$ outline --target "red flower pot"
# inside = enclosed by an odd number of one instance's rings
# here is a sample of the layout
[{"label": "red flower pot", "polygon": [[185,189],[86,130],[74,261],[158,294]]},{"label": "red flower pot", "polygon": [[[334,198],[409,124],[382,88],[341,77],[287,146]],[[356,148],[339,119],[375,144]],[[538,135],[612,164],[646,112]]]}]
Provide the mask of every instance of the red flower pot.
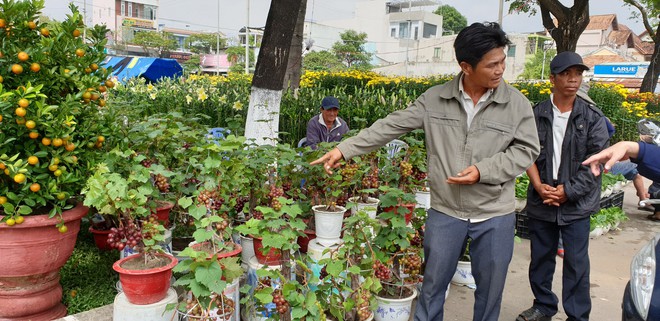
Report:
[{"label": "red flower pot", "polygon": [[108,242],[108,234],[110,234],[110,230],[97,230],[91,227],[90,227],[88,231],[92,233],[94,240],[95,244],[100,250],[105,251],[109,251],[113,249]]},{"label": "red flower pot", "polygon": [[[226,257],[232,257],[240,255],[242,251],[242,247],[239,245],[235,243],[231,243],[233,247],[233,249],[229,250],[224,250],[215,254],[217,254],[217,258],[218,260]],[[201,250],[203,246],[204,246],[210,243],[207,242],[202,242],[204,243],[198,243],[191,246],[194,250],[199,251]],[[212,256],[209,252],[209,258]]]},{"label": "red flower pot", "polygon": [[159,202],[159,207],[156,208],[156,212],[155,213],[157,217],[157,219],[163,226],[168,227],[169,227],[169,217],[170,211],[173,207],[175,203],[167,202]]},{"label": "red flower pot", "polygon": [[393,206],[385,208],[384,211],[387,212],[397,211],[396,213],[399,213],[397,208],[400,207],[405,207],[406,209],[404,216],[406,224],[408,224],[411,222],[416,204],[412,203],[408,204],[400,204],[397,206]]},{"label": "red flower pot", "polygon": [[255,255],[259,263],[271,266],[274,265],[279,265],[282,259],[281,258],[282,254],[280,249],[271,248],[269,252],[264,255],[262,251],[263,246],[262,242],[262,238],[257,237],[253,236],[253,243]]},{"label": "red flower pot", "polygon": [[50,218],[46,215],[36,215],[26,216],[24,223],[10,226],[0,222],[0,257],[2,261],[2,272],[0,276],[0,320],[22,320],[43,321],[57,319],[66,315],[66,307],[61,304],[62,289],[59,283],[59,270],[67,261],[73,251],[80,226],[80,219],[87,214],[88,208],[79,203],[75,208],[62,212],[62,218],[69,231],[61,234],[55,226],[61,221],[58,217]]},{"label": "red flower pot", "polygon": [[125,262],[133,260],[143,260],[143,256],[139,254],[132,255],[118,261],[113,264],[113,268],[119,275],[122,288],[127,299],[130,303],[138,305],[145,305],[155,303],[165,298],[171,282],[172,270],[178,262],[173,256],[162,253],[157,254],[157,256],[166,258],[170,260],[168,264],[164,266],[156,268],[141,270],[129,270],[122,267]]},{"label": "red flower pot", "polygon": [[306,236],[299,236],[297,240],[297,242],[300,247],[300,251],[303,253],[307,253],[308,247],[309,242],[312,240],[316,238],[316,232],[313,230],[307,229],[304,231],[305,235]]}]

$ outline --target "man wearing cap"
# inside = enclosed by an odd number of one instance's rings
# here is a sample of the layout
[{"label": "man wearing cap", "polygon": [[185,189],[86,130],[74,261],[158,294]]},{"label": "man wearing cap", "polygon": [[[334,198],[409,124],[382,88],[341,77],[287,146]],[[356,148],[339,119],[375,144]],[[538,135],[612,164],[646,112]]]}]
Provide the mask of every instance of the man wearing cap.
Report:
[{"label": "man wearing cap", "polygon": [[531,246],[531,261],[529,269],[529,280],[534,297],[533,306],[520,314],[515,321],[550,321],[558,310],[558,298],[552,291],[553,277],[556,265],[556,253],[560,232],[564,242],[564,252],[562,291],[562,304],[569,321],[588,321],[591,308],[589,281],[590,265],[588,250],[590,225],[590,215],[599,211],[601,179],[593,174],[588,166],[582,165],[581,161],[607,147],[609,139],[604,115],[595,105],[577,95],[583,79],[583,72],[589,69],[578,54],[571,52],[561,52],[550,63],[550,80],[553,85],[553,92],[549,99],[538,104],[534,108],[541,152],[534,164],[527,170],[530,181],[527,204],[527,212]]},{"label": "man wearing cap", "polygon": [[349,131],[349,128],[345,121],[338,116],[340,105],[338,99],[331,96],[327,96],[321,101],[320,114],[310,119],[307,125],[306,139],[305,146],[310,146],[314,149],[319,142],[337,142],[341,141],[343,135]]}]

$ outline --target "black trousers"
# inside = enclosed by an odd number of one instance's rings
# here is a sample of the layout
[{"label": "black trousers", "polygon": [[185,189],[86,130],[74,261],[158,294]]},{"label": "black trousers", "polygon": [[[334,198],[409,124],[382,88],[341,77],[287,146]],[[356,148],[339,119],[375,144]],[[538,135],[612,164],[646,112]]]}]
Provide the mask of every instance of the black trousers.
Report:
[{"label": "black trousers", "polygon": [[552,290],[552,285],[556,264],[556,256],[558,241],[560,233],[563,240],[564,254],[562,288],[562,304],[569,321],[588,321],[591,308],[590,290],[589,286],[590,264],[588,250],[590,221],[588,217],[562,226],[552,222],[548,222],[530,218],[528,223],[531,243],[531,261],[529,271],[529,278],[532,291],[535,297],[533,305],[546,316],[554,316],[558,310],[558,298]]}]

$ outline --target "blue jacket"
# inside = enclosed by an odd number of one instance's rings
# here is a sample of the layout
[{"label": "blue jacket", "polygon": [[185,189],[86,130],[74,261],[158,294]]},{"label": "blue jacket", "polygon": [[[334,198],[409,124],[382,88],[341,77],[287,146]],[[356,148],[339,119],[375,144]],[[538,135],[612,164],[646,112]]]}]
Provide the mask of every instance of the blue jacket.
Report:
[{"label": "blue jacket", "polygon": [[638,164],[637,169],[641,175],[655,182],[660,181],[660,146],[655,145],[642,142],[638,142],[639,146],[639,153],[637,159],[631,159],[633,162]]},{"label": "blue jacket", "polygon": [[562,147],[561,163],[558,174],[557,185],[553,181],[552,165],[553,153],[553,113],[551,100],[547,100],[535,106],[534,111],[541,148],[541,152],[536,161],[542,183],[554,186],[563,185],[568,200],[559,207],[542,204],[543,200],[530,183],[528,191],[527,213],[529,217],[545,221],[556,222],[562,225],[578,219],[584,218],[598,211],[600,206],[601,177],[592,175],[589,167],[580,163],[589,156],[598,152],[608,146],[609,140],[605,119],[601,111],[594,105],[577,96],[572,110],[566,130]]}]

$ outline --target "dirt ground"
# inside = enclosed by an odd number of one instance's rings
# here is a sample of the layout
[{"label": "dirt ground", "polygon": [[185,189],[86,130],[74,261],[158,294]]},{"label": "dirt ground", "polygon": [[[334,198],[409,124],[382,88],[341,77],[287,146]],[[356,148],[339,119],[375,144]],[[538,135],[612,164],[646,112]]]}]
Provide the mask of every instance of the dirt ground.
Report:
[{"label": "dirt ground", "polygon": [[[657,233],[660,233],[660,223],[647,220],[646,216],[651,213],[637,209],[637,203],[638,199],[631,183],[624,188],[624,209],[630,219],[620,225],[619,230],[610,232],[590,241],[592,311],[590,319],[600,321],[621,320],[621,305],[624,289],[629,279],[630,263],[633,255]],[[529,286],[527,273],[530,260],[530,245],[529,240],[523,239],[521,243],[515,245],[514,254],[509,270],[502,305],[500,320],[514,321],[518,314],[532,305],[533,296]],[[473,290],[463,287],[452,285],[445,307],[445,321],[472,321]],[[553,288],[560,297],[561,290],[562,259],[558,259]],[[552,320],[567,320],[560,304],[559,312]],[[647,181],[647,187],[651,181]]]}]

